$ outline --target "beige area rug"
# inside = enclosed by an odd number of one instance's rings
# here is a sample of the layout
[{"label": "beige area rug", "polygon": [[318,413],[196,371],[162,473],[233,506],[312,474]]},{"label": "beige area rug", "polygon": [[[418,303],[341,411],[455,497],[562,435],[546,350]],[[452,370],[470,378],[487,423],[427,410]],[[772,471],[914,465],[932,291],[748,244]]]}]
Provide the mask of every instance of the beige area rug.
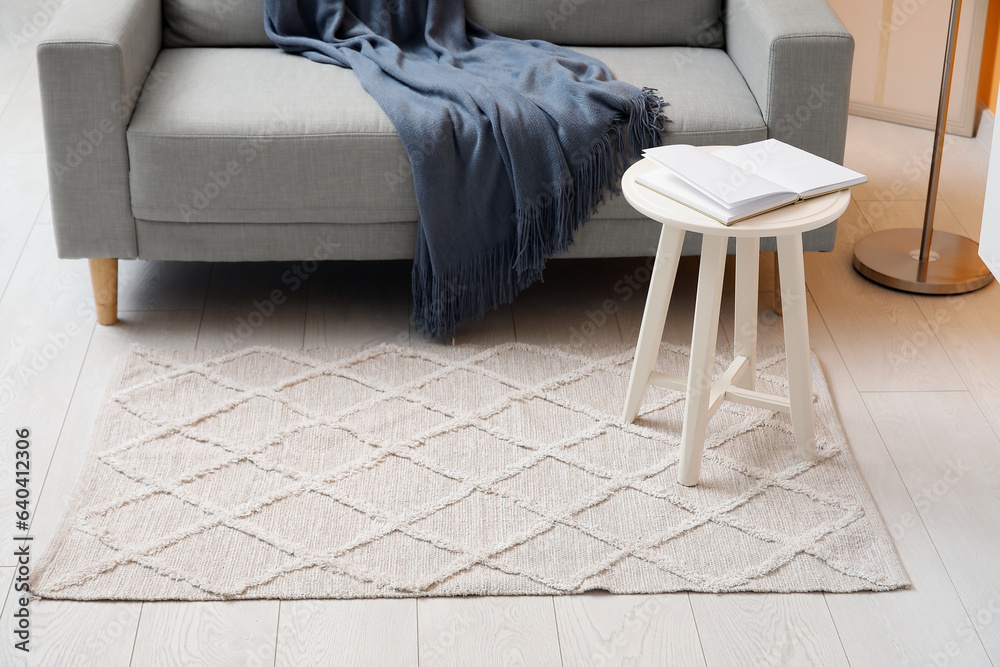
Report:
[{"label": "beige area rug", "polygon": [[[447,347],[344,349],[296,351],[257,348],[236,352],[179,352],[136,347],[122,357],[113,374],[74,499],[31,579],[31,590],[42,597],[72,599],[195,600],[246,598],[323,598],[576,593],[595,588],[620,593],[691,591],[833,591],[888,590],[909,585],[893,545],[851,457],[823,376],[813,363],[820,462],[808,465],[797,458],[789,421],[783,415],[728,403],[711,422],[701,483],[696,489],[678,485],[675,476],[684,395],[652,388],[635,425],[624,425],[619,418],[633,351],[621,347],[560,348],[507,344],[491,348]],[[785,392],[783,356],[762,359],[757,389]],[[686,349],[663,346],[660,370],[686,374]]]}]

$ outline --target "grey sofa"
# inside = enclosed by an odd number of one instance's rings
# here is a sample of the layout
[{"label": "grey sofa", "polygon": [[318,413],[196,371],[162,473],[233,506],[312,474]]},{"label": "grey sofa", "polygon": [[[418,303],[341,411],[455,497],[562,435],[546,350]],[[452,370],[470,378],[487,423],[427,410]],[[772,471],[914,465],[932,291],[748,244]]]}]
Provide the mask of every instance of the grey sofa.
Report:
[{"label": "grey sofa", "polygon": [[[390,121],[350,71],[279,52],[264,34],[262,0],[67,0],[37,49],[55,234],[60,257],[90,259],[100,323],[116,321],[117,259],[233,261],[330,259],[357,260],[410,258],[415,246],[417,210],[406,155]],[[735,144],[775,137],[839,162],[844,158],[853,39],[823,0],[466,0],[471,18],[493,31],[517,38],[539,38],[567,45],[604,60],[619,79],[657,88],[669,104],[666,143]],[[638,217],[621,197],[606,203],[579,235],[570,257],[652,255],[661,226]],[[834,224],[807,235],[806,250],[831,250],[836,230]],[[684,252],[697,253],[701,239],[690,237]]]}]

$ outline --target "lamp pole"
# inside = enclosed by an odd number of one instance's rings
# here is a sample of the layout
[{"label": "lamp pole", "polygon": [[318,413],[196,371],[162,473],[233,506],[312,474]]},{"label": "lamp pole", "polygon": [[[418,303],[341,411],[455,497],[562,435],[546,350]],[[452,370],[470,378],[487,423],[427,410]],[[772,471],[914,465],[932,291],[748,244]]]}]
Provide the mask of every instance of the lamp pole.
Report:
[{"label": "lamp pole", "polygon": [[853,265],[857,271],[874,282],[903,291],[925,294],[958,294],[973,291],[987,284],[994,278],[978,255],[978,244],[964,236],[942,231],[934,232],[933,225],[945,136],[952,75],[959,25],[961,0],[953,0],[942,77],[926,202],[922,229],[907,228],[886,230],[868,235],[855,245]]}]

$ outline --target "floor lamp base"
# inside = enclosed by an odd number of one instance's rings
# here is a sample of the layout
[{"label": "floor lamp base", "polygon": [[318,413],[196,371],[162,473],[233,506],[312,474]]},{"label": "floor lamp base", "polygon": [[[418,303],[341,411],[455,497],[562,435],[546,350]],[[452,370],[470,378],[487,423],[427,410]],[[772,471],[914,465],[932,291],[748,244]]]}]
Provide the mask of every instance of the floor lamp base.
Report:
[{"label": "floor lamp base", "polygon": [[927,265],[926,275],[922,280],[919,275],[920,264],[918,259],[922,233],[919,228],[883,230],[869,235],[857,243],[854,248],[853,265],[856,270],[870,280],[888,287],[912,293],[940,295],[965,293],[979,289],[993,280],[993,276],[978,255],[979,245],[966,237],[942,231],[934,231],[931,246],[931,260]]}]

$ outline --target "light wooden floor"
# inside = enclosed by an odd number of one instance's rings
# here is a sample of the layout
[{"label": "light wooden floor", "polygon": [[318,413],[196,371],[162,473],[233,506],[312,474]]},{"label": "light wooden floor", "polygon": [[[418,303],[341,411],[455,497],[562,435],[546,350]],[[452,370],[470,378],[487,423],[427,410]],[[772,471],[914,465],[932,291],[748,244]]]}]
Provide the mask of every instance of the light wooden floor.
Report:
[{"label": "light wooden floor", "polygon": [[[851,446],[915,585],[911,590],[876,594],[582,596],[411,600],[202,603],[38,603],[31,605],[33,665],[721,665],[1000,665],[1000,311],[1000,286],[953,298],[925,298],[887,291],[864,281],[849,266],[853,242],[872,230],[919,223],[931,137],[928,132],[852,117],[847,164],[871,177],[842,220],[835,252],[807,256],[811,343],[828,377]],[[78,473],[111,360],[133,342],[184,349],[231,346],[235,323],[253,310],[253,301],[278,286],[287,265],[122,263],[121,324],[108,328],[95,325],[85,262],[56,260],[48,205],[36,78],[30,51],[0,39],[0,412],[2,507],[13,507],[13,428],[32,428],[33,548],[37,557],[54,531]],[[635,342],[645,294],[628,286],[646,277],[645,259],[554,262],[542,283],[484,320],[461,328],[457,341],[563,343],[582,330],[590,342]],[[408,269],[403,263],[323,265],[300,290],[287,290],[288,301],[241,343],[300,347],[395,343],[426,345],[409,324]],[[989,142],[953,138],[946,152],[937,225],[979,237]],[[688,342],[697,262],[685,260],[664,338]],[[0,570],[7,593],[0,626],[0,664],[25,665],[25,657],[12,649],[14,561],[10,547],[0,548]],[[773,276],[765,269],[761,284],[762,343],[781,343],[780,322],[772,312]],[[4,0],[1,31],[5,35],[39,7],[33,0]],[[1,523],[0,543],[12,545],[10,516]],[[720,345],[731,343],[732,314],[724,322]],[[585,328],[588,319],[599,320],[606,299],[616,311]]]}]

